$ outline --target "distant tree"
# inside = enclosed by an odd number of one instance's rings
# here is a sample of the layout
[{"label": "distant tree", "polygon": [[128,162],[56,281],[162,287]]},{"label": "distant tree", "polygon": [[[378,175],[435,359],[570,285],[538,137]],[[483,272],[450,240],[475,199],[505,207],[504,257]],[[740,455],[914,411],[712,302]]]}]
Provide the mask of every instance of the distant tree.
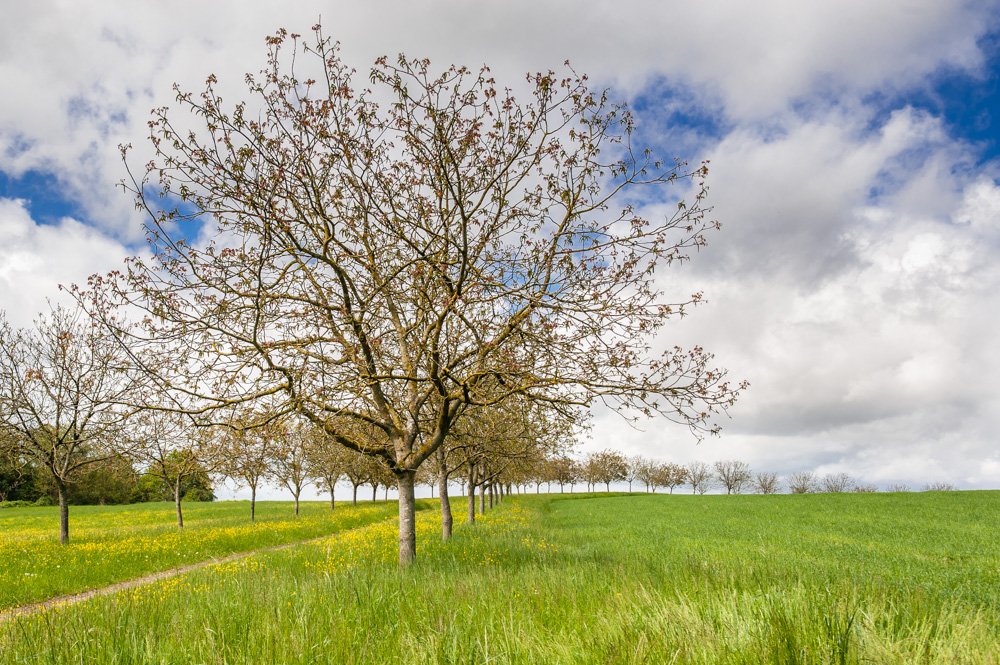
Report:
[{"label": "distant tree", "polygon": [[221,430],[219,455],[220,459],[219,468],[221,473],[236,482],[238,486],[245,486],[251,490],[250,515],[251,522],[255,520],[256,495],[259,487],[271,476],[273,458],[277,443],[275,426],[270,425],[246,427],[244,423],[258,421],[258,416],[252,416],[244,420],[235,420],[229,428]]},{"label": "distant tree", "polygon": [[836,474],[828,474],[824,476],[820,482],[820,486],[823,492],[836,493],[848,492],[854,487],[855,481],[848,473],[838,473]]},{"label": "distant tree", "polygon": [[957,491],[957,487],[953,484],[945,482],[933,482],[933,483],[924,484],[923,491]]},{"label": "distant tree", "polygon": [[640,455],[636,455],[626,458],[626,470],[624,480],[628,482],[629,492],[632,493],[632,483],[636,480],[642,480],[643,471],[649,464],[650,461]]},{"label": "distant tree", "polygon": [[695,461],[688,464],[686,468],[687,482],[692,488],[692,493],[705,494],[712,486],[714,475],[711,468],[707,463],[699,461]]},{"label": "distant tree", "polygon": [[911,488],[907,484],[901,483],[893,483],[888,486],[887,491],[890,492],[910,492]]},{"label": "distant tree", "polygon": [[870,483],[866,484],[857,484],[854,486],[852,491],[856,493],[877,493],[879,489],[878,485]]},{"label": "distant tree", "polygon": [[326,432],[315,426],[307,425],[304,434],[306,441],[306,456],[308,473],[317,486],[329,493],[331,510],[335,510],[335,488],[337,484],[344,475],[347,464],[347,456],[354,453],[340,445],[330,440]]},{"label": "distant tree", "polygon": [[752,483],[753,489],[757,493],[766,495],[777,494],[780,490],[781,486],[777,473],[771,472],[757,472],[754,476]]},{"label": "distant tree", "polygon": [[[210,437],[214,434],[208,430],[198,429],[186,416],[164,410],[146,410],[136,416],[130,424],[128,432],[136,444],[131,455],[144,470],[147,476],[157,479],[174,501],[178,529],[183,529],[182,499],[193,489],[192,482],[201,479],[203,485],[208,479],[208,475],[215,471],[221,459],[221,448],[211,444]],[[207,494],[214,498],[209,481]],[[156,490],[154,486],[147,489],[147,494]]]},{"label": "distant tree", "polygon": [[608,449],[602,451],[589,454],[587,464],[593,467],[591,474],[594,482],[606,484],[606,491],[610,492],[610,482],[624,481],[627,476],[629,466],[627,458],[620,452]]},{"label": "distant tree", "polygon": [[658,463],[655,465],[654,482],[654,488],[660,486],[668,488],[671,495],[675,488],[685,484],[688,479],[688,471],[683,467],[677,464],[671,463]]},{"label": "distant tree", "polygon": [[14,329],[0,312],[0,426],[7,434],[0,443],[8,448],[7,456],[26,461],[44,471],[54,485],[60,508],[60,543],[67,544],[69,540],[69,490],[86,468],[128,452],[130,440],[122,435],[124,423],[135,410],[132,406],[140,386],[129,359],[107,330],[80,311],[57,307],[38,317],[32,328]]},{"label": "distant tree", "polygon": [[722,460],[714,463],[716,477],[725,489],[727,494],[741,494],[745,488],[749,486],[753,478],[751,469],[745,462],[733,460]]},{"label": "distant tree", "polygon": [[301,491],[312,482],[312,470],[309,464],[309,426],[306,422],[289,419],[274,422],[272,426],[274,445],[271,451],[270,477],[279,482],[293,495],[295,516],[299,516],[300,504]]},{"label": "distant tree", "polygon": [[0,428],[0,504],[6,501],[22,500],[35,501],[41,494],[36,483],[37,467],[31,464],[28,457],[22,454],[19,446],[15,445],[13,439],[17,434],[5,428]]},{"label": "distant tree", "polygon": [[809,471],[791,473],[786,479],[786,483],[791,493],[798,494],[811,493],[817,491],[818,487],[818,483],[815,474]]}]

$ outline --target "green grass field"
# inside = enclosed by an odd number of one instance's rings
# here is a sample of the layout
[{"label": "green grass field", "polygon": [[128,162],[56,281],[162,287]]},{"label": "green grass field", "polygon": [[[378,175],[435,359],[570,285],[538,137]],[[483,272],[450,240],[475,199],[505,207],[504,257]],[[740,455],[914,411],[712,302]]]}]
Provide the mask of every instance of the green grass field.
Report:
[{"label": "green grass field", "polygon": [[780,496],[600,496],[560,501],[560,495],[509,499],[473,527],[462,525],[448,544],[440,543],[436,510],[418,512],[418,563],[402,571],[395,566],[395,528],[391,520],[295,548],[257,555],[239,565],[224,564],[121,593],[11,621],[0,627],[2,661],[14,663],[632,663],[1000,663],[1000,552],[996,535],[1000,520],[1000,492],[938,493]]}]

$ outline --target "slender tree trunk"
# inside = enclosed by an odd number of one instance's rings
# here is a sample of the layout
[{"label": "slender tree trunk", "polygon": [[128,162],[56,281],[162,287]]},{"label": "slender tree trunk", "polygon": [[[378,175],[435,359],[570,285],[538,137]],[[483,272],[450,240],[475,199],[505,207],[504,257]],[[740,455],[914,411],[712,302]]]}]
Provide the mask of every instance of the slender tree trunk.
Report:
[{"label": "slender tree trunk", "polygon": [[414,483],[415,471],[407,470],[400,473],[397,477],[399,517],[399,562],[401,566],[410,564],[416,557],[415,509]]},{"label": "slender tree trunk", "polygon": [[354,485],[353,488],[353,496],[352,503],[353,505],[357,505],[357,495],[358,485]]},{"label": "slender tree trunk", "polygon": [[493,509],[494,505],[496,489],[495,491],[495,485],[491,483],[488,488],[488,504],[490,509]]},{"label": "slender tree trunk", "polygon": [[633,492],[632,491],[632,482],[630,479],[629,484],[629,493]]},{"label": "slender tree trunk", "polygon": [[373,493],[372,502],[376,502],[377,500],[377,484],[373,484]]},{"label": "slender tree trunk", "polygon": [[610,493],[610,481],[606,482],[606,490],[609,494]]},{"label": "slender tree trunk", "polygon": [[[440,498],[440,504],[442,520],[442,537],[443,541],[449,540],[452,535],[453,525],[453,517],[451,509],[447,483],[447,476],[444,451],[443,448],[439,448],[436,454],[438,465],[438,487]],[[431,485],[432,497],[433,498],[434,485]]]},{"label": "slender tree trunk", "polygon": [[330,507],[332,512],[335,508],[335,494],[334,487],[335,483],[329,482],[328,478],[328,485],[330,493]]},{"label": "slender tree trunk", "polygon": [[294,496],[295,502],[295,508],[294,513],[297,518],[299,515],[299,508],[300,500],[299,502],[300,493],[296,492]]},{"label": "slender tree trunk", "polygon": [[438,486],[442,519],[442,537],[443,541],[449,540],[452,535],[453,527],[453,519],[447,485],[447,477],[443,470],[439,473]]},{"label": "slender tree trunk", "polygon": [[255,510],[256,488],[256,484],[254,484],[251,489],[252,489],[251,504],[251,521],[253,522],[255,519]]},{"label": "slender tree trunk", "polygon": [[540,483],[537,483],[536,486],[536,494],[540,494]]},{"label": "slender tree trunk", "polygon": [[486,506],[486,484],[484,483],[479,486],[480,487],[479,496],[479,511],[480,515],[485,514]]},{"label": "slender tree trunk", "polygon": [[60,522],[60,543],[67,546],[69,538],[69,526],[68,511],[67,492],[64,484],[57,482]]},{"label": "slender tree trunk", "polygon": [[475,487],[471,484],[469,485],[468,502],[468,510],[467,523],[474,523],[476,514],[475,507]]},{"label": "slender tree trunk", "polygon": [[178,528],[180,530],[184,530],[180,491],[180,479],[179,476],[174,485],[173,491],[175,502],[176,513]]},{"label": "slender tree trunk", "polygon": [[385,488],[384,497],[384,498],[387,502],[388,499],[388,496],[389,488],[387,485]]}]

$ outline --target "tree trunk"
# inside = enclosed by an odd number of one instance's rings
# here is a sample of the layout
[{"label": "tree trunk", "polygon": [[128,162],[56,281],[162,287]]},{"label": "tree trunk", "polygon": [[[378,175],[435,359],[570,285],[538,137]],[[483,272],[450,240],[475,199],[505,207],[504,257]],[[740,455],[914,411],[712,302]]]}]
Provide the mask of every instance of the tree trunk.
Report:
[{"label": "tree trunk", "polygon": [[376,502],[377,500],[377,484],[373,484],[373,493],[372,502]]},{"label": "tree trunk", "polygon": [[252,489],[251,503],[251,521],[253,522],[255,519],[255,509],[256,489],[256,485],[253,485],[251,489]]},{"label": "tree trunk", "polygon": [[[452,535],[453,525],[453,517],[451,509],[447,483],[448,480],[447,475],[444,452],[443,448],[439,448],[436,454],[438,465],[438,487],[440,498],[440,502],[442,525],[442,537],[443,541],[449,540]],[[433,497],[434,486],[431,484],[432,499]]]},{"label": "tree trunk", "polygon": [[474,523],[476,511],[475,510],[475,487],[471,484],[469,485],[468,502],[468,510],[467,523]]},{"label": "tree trunk", "polygon": [[330,505],[331,511],[335,510],[335,500],[334,483],[328,482],[330,493]]},{"label": "tree trunk", "polygon": [[399,562],[402,567],[409,564],[416,558],[415,507],[414,485],[415,471],[405,470],[397,475],[397,484],[399,496],[398,506],[399,512]]},{"label": "tree trunk", "polygon": [[352,503],[353,505],[357,505],[357,495],[358,485],[354,485],[353,488],[353,496]]},{"label": "tree trunk", "polygon": [[610,481],[606,482],[606,490],[609,494],[610,493]]},{"label": "tree trunk", "polygon": [[299,498],[299,492],[296,492],[294,496],[295,506],[294,513],[297,518],[299,515],[299,507],[300,503]]},{"label": "tree trunk", "polygon": [[180,479],[178,478],[174,486],[173,491],[175,502],[176,513],[178,528],[179,530],[183,530],[183,521],[180,491]]},{"label": "tree trunk", "polygon": [[485,483],[480,485],[479,498],[479,514],[481,515],[485,514],[486,506],[486,502],[485,498],[486,492],[486,487]]},{"label": "tree trunk", "polygon": [[61,483],[57,482],[60,520],[60,542],[63,546],[68,544],[69,534],[68,506],[65,486]]},{"label": "tree trunk", "polygon": [[496,492],[495,485],[491,483],[488,489],[488,500],[489,508],[492,510],[494,506],[495,496]]}]

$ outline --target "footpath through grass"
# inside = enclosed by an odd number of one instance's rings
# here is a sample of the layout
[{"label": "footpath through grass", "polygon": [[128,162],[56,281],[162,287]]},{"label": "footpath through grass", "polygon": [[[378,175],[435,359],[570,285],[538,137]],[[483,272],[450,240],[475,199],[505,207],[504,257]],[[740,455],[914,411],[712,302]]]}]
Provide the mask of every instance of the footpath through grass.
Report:
[{"label": "footpath through grass", "polygon": [[58,507],[0,509],[0,610],[104,586],[156,572],[245,551],[313,538],[388,518],[397,512],[396,502],[363,503],[355,507],[340,503],[333,512],[325,502],[302,502],[299,517],[295,517],[293,502],[258,502],[255,521],[250,523],[248,502],[183,503],[185,526],[183,532],[176,527],[174,504],[165,502],[114,506],[72,506],[70,510],[70,544],[62,547],[58,538]]},{"label": "footpath through grass", "polygon": [[315,543],[255,556],[237,565],[225,564],[79,605],[17,619],[0,628],[0,653],[11,663],[713,663],[1000,663],[1000,556],[995,535],[1000,524],[1000,492],[740,497],[638,496],[560,500],[544,497],[511,498],[473,527],[461,525],[451,543],[440,544],[436,510],[418,513],[418,563],[402,571],[395,566],[396,527],[391,520]]}]

